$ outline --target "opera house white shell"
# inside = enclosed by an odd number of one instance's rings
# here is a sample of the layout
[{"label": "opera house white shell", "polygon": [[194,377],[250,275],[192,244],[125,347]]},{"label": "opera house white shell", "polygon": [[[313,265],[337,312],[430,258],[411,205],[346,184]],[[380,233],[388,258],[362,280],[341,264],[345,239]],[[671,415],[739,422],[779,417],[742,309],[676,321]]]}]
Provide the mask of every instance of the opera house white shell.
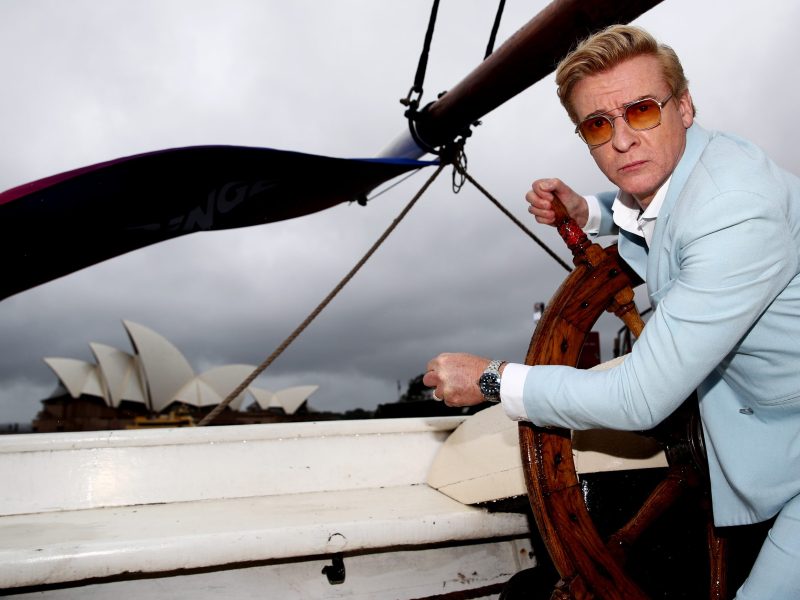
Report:
[{"label": "opera house white shell", "polygon": [[[132,354],[108,345],[92,342],[90,346],[97,364],[70,358],[47,357],[43,360],[55,373],[62,387],[75,399],[83,395],[101,397],[110,407],[117,407],[124,401],[144,404],[154,412],[161,412],[176,402],[197,407],[206,407],[219,404],[255,369],[255,365],[235,364],[215,367],[197,375],[188,361],[178,348],[163,336],[146,326],[127,320],[122,321],[134,350]],[[238,410],[242,408],[249,393],[261,409],[280,408],[287,414],[294,414],[317,389],[317,385],[302,385],[273,392],[262,388],[249,387],[230,403],[231,409]]]}]

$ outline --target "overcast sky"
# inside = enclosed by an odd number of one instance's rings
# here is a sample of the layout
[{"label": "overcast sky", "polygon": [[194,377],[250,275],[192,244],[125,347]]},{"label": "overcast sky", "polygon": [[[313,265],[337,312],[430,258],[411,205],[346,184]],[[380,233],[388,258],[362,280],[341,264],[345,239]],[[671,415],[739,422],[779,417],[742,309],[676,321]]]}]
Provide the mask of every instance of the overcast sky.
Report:
[{"label": "overcast sky", "polygon": [[[400,102],[412,83],[430,9],[430,0],[213,0],[1,0],[0,17],[0,190],[70,169],[144,151],[199,144],[263,146],[340,157],[373,157],[406,126]],[[296,220],[222,232],[193,234],[122,256],[0,301],[0,422],[29,421],[58,382],[41,358],[53,356],[92,360],[88,344],[97,341],[131,351],[120,320],[128,319],[155,329],[181,349],[197,373],[227,363],[259,364],[297,326],[373,243],[429,175],[424,170],[364,208],[346,204]],[[458,196],[451,193],[449,172],[443,175],[362,271],[292,346],[259,378],[257,385],[275,390],[302,384],[320,384],[310,403],[317,410],[338,410],[393,401],[432,356],[442,351],[466,351],[521,362],[530,339],[533,302],[548,300],[566,273],[468,184]],[[800,4],[792,0],[707,2],[667,0],[636,21],[679,52],[703,127],[733,131],[761,145],[784,167],[800,174],[797,58],[800,54]],[[553,231],[533,225],[523,197],[533,178],[557,175],[585,193],[609,188],[557,102],[552,75],[486,117],[467,145],[470,173],[567,258]],[[497,2],[446,0],[441,5],[425,85],[425,102],[454,85],[482,59]],[[497,44],[534,16],[547,2],[508,0]],[[606,359],[616,321],[602,324]],[[5,277],[15,268],[4,262]]]}]

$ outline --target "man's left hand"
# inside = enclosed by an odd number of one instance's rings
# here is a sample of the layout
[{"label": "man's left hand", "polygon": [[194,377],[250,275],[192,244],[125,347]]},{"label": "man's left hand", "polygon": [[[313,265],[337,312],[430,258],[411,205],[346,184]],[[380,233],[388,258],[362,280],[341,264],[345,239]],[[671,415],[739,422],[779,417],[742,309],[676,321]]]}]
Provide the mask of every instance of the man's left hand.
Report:
[{"label": "man's left hand", "polygon": [[434,389],[434,396],[449,406],[469,406],[476,405],[485,401],[483,395],[478,386],[478,380],[490,361],[489,359],[465,353],[443,353],[433,359],[427,364],[427,371],[423,378],[423,384]]}]

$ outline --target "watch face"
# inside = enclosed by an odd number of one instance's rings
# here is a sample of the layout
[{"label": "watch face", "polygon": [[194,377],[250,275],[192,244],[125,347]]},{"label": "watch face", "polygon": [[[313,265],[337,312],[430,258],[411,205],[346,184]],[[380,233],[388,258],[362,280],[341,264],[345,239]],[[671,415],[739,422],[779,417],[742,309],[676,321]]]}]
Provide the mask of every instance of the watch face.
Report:
[{"label": "watch face", "polygon": [[495,397],[499,396],[500,390],[500,383],[497,375],[490,373],[483,373],[479,380],[479,386],[484,396],[491,397]]}]

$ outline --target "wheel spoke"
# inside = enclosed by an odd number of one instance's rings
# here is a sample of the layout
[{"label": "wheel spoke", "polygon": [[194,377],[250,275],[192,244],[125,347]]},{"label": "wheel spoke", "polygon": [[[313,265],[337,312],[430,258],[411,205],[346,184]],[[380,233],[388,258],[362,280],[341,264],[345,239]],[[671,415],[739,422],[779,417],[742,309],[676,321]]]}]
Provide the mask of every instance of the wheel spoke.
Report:
[{"label": "wheel spoke", "polygon": [[707,511],[708,516],[707,521],[707,537],[709,557],[710,579],[709,600],[725,600],[728,598],[727,589],[727,541],[717,534],[710,511]]},{"label": "wheel spoke", "polygon": [[697,478],[689,467],[678,465],[670,468],[666,476],[653,490],[637,512],[623,527],[609,537],[607,544],[608,550],[620,564],[624,564],[627,560],[628,551],[643,533],[669,508],[689,489],[695,485]]}]

